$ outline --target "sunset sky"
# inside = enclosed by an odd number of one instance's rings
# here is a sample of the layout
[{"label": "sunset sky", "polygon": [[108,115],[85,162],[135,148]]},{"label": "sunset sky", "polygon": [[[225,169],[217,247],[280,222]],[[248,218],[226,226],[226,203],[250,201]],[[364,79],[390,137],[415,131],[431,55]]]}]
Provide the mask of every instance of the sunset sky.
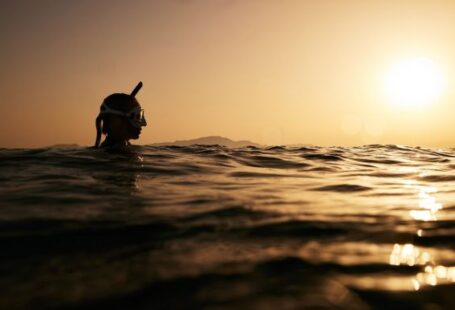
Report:
[{"label": "sunset sky", "polygon": [[[36,147],[62,143],[93,144],[95,137],[95,118],[104,97],[115,92],[130,92],[140,80],[145,85],[137,97],[144,108],[149,126],[144,129],[139,144],[144,144],[213,135],[220,135],[236,140],[245,139],[264,144],[360,145],[374,143],[387,143],[455,148],[455,1],[291,0],[136,0],[128,1],[106,0],[42,0],[38,1],[0,0],[0,113],[0,147]],[[423,72],[425,84],[417,89],[414,97],[423,98],[428,84],[438,90],[432,97],[401,105],[399,96],[391,97],[385,86],[390,80],[422,75],[419,70],[403,77],[396,71],[417,59],[431,64],[438,76],[425,79],[428,71]]]}]

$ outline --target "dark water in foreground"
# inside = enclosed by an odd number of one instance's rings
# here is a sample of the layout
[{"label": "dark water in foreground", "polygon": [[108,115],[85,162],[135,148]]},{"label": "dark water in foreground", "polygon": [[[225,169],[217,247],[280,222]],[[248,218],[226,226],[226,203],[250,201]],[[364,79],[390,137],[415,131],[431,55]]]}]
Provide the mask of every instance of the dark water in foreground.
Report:
[{"label": "dark water in foreground", "polygon": [[170,147],[134,147],[131,154],[110,154],[103,151],[80,148],[0,149],[0,309],[42,308],[109,309],[299,309],[303,308],[346,309],[392,308],[455,309],[455,152],[448,150],[434,150],[387,145],[372,145],[356,148],[254,148],[232,149],[216,146]]}]

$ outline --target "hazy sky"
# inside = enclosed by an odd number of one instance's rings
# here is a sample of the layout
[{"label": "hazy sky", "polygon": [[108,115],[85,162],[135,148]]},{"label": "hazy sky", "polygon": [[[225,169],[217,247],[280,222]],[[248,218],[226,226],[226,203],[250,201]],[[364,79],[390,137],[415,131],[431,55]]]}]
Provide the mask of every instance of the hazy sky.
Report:
[{"label": "hazy sky", "polygon": [[[0,0],[0,113],[0,147],[32,147],[63,143],[93,144],[95,137],[94,120],[104,97],[115,92],[130,92],[140,79],[145,85],[137,97],[145,110],[149,124],[138,143],[142,144],[217,135],[269,144],[309,143],[319,145],[357,145],[371,143],[394,143],[414,145],[453,147],[455,143],[455,35],[455,1],[343,0],[191,0],[131,1],[99,0],[42,0],[38,1]],[[438,100],[421,107],[399,107],[388,102],[383,89],[384,77],[394,64],[416,56],[431,59],[443,73],[447,86]]]}]

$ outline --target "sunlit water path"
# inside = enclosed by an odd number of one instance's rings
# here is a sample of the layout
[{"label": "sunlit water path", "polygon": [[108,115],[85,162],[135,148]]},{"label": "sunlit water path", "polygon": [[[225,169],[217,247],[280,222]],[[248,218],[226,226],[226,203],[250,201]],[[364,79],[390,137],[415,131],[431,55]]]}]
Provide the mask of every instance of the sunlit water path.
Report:
[{"label": "sunlit water path", "polygon": [[0,149],[0,241],[2,245],[0,271],[0,309],[76,307],[80,308],[144,308],[291,309],[307,307],[362,309],[398,306],[416,308],[454,308],[455,274],[455,152],[390,145],[370,145],[350,148],[288,147],[230,149],[222,146],[160,147],[146,146],[133,148],[129,154],[112,154],[104,151],[82,148]]}]

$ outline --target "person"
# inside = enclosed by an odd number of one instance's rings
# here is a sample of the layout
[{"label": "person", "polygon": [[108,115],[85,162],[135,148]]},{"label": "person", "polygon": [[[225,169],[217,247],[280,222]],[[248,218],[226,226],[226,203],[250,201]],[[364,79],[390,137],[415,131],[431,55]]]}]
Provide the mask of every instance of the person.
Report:
[{"label": "person", "polygon": [[[100,111],[96,119],[96,139],[94,147],[106,147],[121,148],[130,145],[129,139],[138,139],[141,133],[141,129],[147,125],[144,113],[144,111],[135,97],[142,86],[142,81],[138,84],[130,95],[122,93],[114,93],[105,98],[100,108]],[[102,134],[106,135],[105,140],[100,144]]]}]

